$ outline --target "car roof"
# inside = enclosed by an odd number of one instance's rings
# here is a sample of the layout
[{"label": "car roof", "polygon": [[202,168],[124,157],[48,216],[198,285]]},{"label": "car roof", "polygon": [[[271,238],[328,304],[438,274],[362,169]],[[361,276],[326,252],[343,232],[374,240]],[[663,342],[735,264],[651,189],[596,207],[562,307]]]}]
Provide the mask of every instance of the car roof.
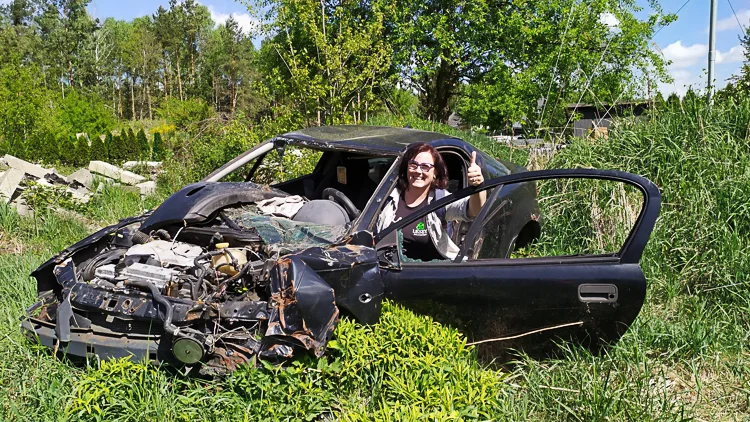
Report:
[{"label": "car roof", "polygon": [[464,142],[458,138],[439,133],[406,128],[354,125],[342,125],[338,126],[331,126],[313,127],[287,133],[276,137],[277,140],[286,140],[292,143],[327,149],[338,149],[395,155],[404,150],[410,144],[416,142],[434,143],[438,141],[448,141],[444,143],[457,145]]}]

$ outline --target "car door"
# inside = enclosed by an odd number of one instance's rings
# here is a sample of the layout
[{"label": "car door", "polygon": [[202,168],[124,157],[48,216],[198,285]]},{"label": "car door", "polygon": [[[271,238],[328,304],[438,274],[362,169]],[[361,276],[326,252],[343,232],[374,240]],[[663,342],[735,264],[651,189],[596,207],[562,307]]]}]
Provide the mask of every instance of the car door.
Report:
[{"label": "car door", "polygon": [[[500,347],[522,347],[528,351],[545,350],[551,344],[547,340],[564,337],[592,347],[619,339],[638,315],[645,299],[646,281],[639,262],[660,210],[660,193],[655,185],[643,177],[618,171],[578,169],[524,172],[490,180],[477,187],[470,187],[433,203],[413,215],[395,223],[375,236],[386,297],[418,312],[427,314],[464,332],[470,341]],[[487,190],[487,200],[462,240],[458,256],[452,261],[416,262],[405,256],[398,234],[402,228],[430,212],[482,190]]]}]

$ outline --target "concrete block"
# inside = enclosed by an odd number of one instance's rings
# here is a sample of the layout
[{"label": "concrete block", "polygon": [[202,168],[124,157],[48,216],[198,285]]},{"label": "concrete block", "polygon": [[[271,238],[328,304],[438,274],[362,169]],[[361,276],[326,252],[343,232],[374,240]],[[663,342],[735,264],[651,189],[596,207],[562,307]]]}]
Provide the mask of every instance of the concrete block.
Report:
[{"label": "concrete block", "polygon": [[71,193],[72,198],[80,202],[85,204],[86,203],[90,200],[90,194],[88,190],[84,188],[78,189],[68,188],[67,191]]},{"label": "concrete block", "polygon": [[19,198],[15,201],[14,205],[17,213],[21,216],[33,216],[33,210],[27,205],[25,200],[23,198]]},{"label": "concrete block", "polygon": [[151,169],[156,169],[161,167],[162,163],[161,161],[128,161],[123,164],[122,168],[127,169],[133,168],[137,166],[142,165],[147,167]]},{"label": "concrete block", "polygon": [[100,161],[91,161],[89,164],[89,170],[94,173],[102,175],[119,181],[124,184],[133,185],[144,182],[146,180],[144,177],[126,170],[121,169],[111,164]]},{"label": "concrete block", "polygon": [[135,186],[140,189],[140,193],[143,195],[151,195],[155,193],[156,191],[156,182],[154,181],[146,181]]},{"label": "concrete block", "polygon": [[0,178],[0,200],[7,204],[10,202],[24,177],[25,173],[23,171],[13,168],[11,168],[3,174],[2,178]]},{"label": "concrete block", "polygon": [[4,158],[5,162],[10,166],[8,167],[14,168],[39,179],[43,179],[46,174],[55,172],[54,168],[50,169],[46,169],[38,165],[30,163],[26,161],[10,155],[6,154]]},{"label": "concrete block", "polygon": [[85,169],[81,169],[68,176],[68,180],[71,182],[76,182],[80,184],[88,189],[91,189],[93,184],[93,175],[89,170]]}]

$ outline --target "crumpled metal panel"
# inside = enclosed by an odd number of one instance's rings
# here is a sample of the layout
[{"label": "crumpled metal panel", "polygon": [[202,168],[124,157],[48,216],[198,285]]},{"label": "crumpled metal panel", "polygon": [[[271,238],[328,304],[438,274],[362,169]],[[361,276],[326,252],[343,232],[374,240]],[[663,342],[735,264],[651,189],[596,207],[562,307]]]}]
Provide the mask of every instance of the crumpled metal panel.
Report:
[{"label": "crumpled metal panel", "polygon": [[334,290],[298,257],[292,256],[277,261],[270,274],[271,288],[272,295],[270,299],[271,310],[266,336],[263,341],[261,356],[265,358],[290,358],[296,348],[304,348],[319,357],[324,354],[326,344],[333,334],[339,318],[339,311],[335,304]]}]

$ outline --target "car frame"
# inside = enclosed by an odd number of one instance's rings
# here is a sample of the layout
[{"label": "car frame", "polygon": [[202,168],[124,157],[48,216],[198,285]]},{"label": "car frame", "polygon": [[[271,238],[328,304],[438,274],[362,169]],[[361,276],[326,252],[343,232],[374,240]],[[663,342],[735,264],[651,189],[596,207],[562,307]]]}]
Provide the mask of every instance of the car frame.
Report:
[{"label": "car frame", "polygon": [[[199,366],[221,372],[258,357],[273,360],[286,359],[303,350],[321,357],[342,311],[367,325],[378,322],[383,298],[389,298],[415,310],[441,318],[446,307],[462,316],[471,315],[474,327],[463,327],[472,340],[483,341],[510,334],[544,332],[545,340],[557,336],[576,339],[588,344],[617,340],[637,316],[644,301],[646,281],[638,263],[660,209],[660,191],[645,178],[621,172],[594,170],[553,170],[530,172],[519,166],[494,159],[459,138],[412,129],[363,126],[312,128],[280,135],[240,155],[201,180],[175,193],[155,210],[103,229],[61,252],[34,271],[40,300],[29,308],[21,325],[31,338],[51,348],[73,356],[132,357],[190,367]],[[154,284],[119,278],[103,287],[81,277],[98,257],[154,241],[159,236],[205,239],[211,229],[233,244],[251,244],[221,214],[226,208],[284,195],[310,192],[327,154],[393,158],[391,165],[361,209],[335,241],[263,259],[263,267],[246,274],[268,295],[261,300],[198,301],[165,295]],[[437,148],[460,174],[453,193],[424,207],[421,216],[485,189],[491,190],[487,201],[506,200],[514,207],[500,226],[484,227],[482,223],[491,209],[485,206],[473,222],[455,227],[461,249],[454,262],[405,262],[399,252],[397,230],[420,217],[416,213],[373,235],[374,224],[387,197],[396,184],[398,164],[408,144],[424,141]],[[627,241],[617,253],[600,256],[511,259],[510,252],[539,236],[542,217],[536,202],[535,181],[559,177],[610,180],[632,185],[644,195],[643,207]],[[246,177],[251,178],[266,156],[292,145],[325,151],[313,173],[267,187],[248,182],[219,182],[255,160]],[[246,328],[254,321],[265,334],[215,338],[220,321]],[[486,182],[471,188],[465,180],[467,161],[475,151]],[[477,259],[486,237],[492,238],[493,259]],[[346,201],[317,185],[317,196],[326,191],[335,203]]]}]

